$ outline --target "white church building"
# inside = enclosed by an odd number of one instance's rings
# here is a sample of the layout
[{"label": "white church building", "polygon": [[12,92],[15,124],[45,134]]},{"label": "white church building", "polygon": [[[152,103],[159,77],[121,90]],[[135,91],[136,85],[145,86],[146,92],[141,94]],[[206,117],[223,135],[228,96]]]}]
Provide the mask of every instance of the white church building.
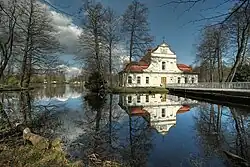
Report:
[{"label": "white church building", "polygon": [[124,95],[120,95],[119,104],[122,109],[126,110],[126,112],[132,116],[141,116],[146,119],[149,123],[149,125],[162,135],[164,135],[168,133],[171,128],[172,127],[176,126],[176,118],[178,114],[181,114],[189,111],[192,107],[192,105],[196,105],[198,101],[194,100],[188,99],[181,97],[165,94],[141,94],[143,95],[135,94],[128,94]]},{"label": "white church building", "polygon": [[138,62],[132,62],[126,65],[126,66],[119,74],[119,82],[120,86],[125,87],[123,86],[130,87],[163,87],[169,84],[179,84],[183,83],[190,84],[198,83],[198,74],[193,72],[191,67],[187,65],[183,64],[177,64],[177,58],[175,54],[164,41],[162,44],[153,49],[149,49],[144,57]]}]

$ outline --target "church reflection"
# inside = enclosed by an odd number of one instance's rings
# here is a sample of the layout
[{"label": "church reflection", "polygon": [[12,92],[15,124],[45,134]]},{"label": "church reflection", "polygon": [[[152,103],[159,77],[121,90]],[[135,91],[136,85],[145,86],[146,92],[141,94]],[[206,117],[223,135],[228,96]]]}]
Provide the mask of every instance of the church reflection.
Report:
[{"label": "church reflection", "polygon": [[174,96],[175,95],[161,94],[129,94],[125,95],[120,95],[119,102],[119,106],[126,111],[129,116],[140,116],[144,118],[148,123],[148,127],[149,126],[155,129],[156,129],[157,132],[163,135],[167,134],[171,127],[174,127],[176,124],[176,118],[177,114],[181,114],[187,112],[198,103],[196,100],[193,100],[182,97]]}]

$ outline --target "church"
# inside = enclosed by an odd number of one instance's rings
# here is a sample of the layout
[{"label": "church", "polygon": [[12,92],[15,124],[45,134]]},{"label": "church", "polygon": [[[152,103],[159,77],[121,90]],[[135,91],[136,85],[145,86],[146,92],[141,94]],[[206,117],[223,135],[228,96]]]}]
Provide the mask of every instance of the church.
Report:
[{"label": "church", "polygon": [[192,71],[192,69],[190,66],[183,64],[177,64],[177,58],[175,54],[165,42],[164,42],[153,49],[149,49],[144,57],[138,62],[132,62],[126,65],[126,66],[119,74],[119,85],[122,87],[165,87],[169,84],[193,84],[198,83],[198,74]]}]

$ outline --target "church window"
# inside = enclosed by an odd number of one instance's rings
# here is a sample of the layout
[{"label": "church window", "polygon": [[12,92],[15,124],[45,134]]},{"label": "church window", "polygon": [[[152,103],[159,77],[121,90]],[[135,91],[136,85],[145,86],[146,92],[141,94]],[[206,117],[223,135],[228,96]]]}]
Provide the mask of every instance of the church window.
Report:
[{"label": "church window", "polygon": [[149,95],[146,95],[146,102],[149,102]]},{"label": "church window", "polygon": [[181,79],[182,78],[178,77],[178,83],[180,83]]},{"label": "church window", "polygon": [[162,117],[165,117],[165,109],[163,107],[162,112]]},{"label": "church window", "polygon": [[166,68],[166,63],[164,62],[162,62],[162,70],[165,70]]},{"label": "church window", "polygon": [[132,103],[132,96],[128,96],[128,103]]},{"label": "church window", "polygon": [[149,84],[149,77],[146,77],[146,84]]},{"label": "church window", "polygon": [[131,84],[132,82],[132,77],[130,76],[128,76],[128,83]]},{"label": "church window", "polygon": [[141,82],[141,77],[139,75],[137,78],[137,84],[140,84]]},{"label": "church window", "polygon": [[140,103],[141,98],[139,94],[137,97],[137,103]]}]

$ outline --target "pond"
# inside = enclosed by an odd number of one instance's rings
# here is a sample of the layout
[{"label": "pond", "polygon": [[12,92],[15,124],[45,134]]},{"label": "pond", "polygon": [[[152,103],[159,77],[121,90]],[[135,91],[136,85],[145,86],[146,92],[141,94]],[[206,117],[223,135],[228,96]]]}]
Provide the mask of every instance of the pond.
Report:
[{"label": "pond", "polygon": [[84,160],[91,155],[96,155],[99,159],[117,161],[127,166],[141,167],[200,166],[228,166],[229,164],[223,151],[229,151],[246,159],[250,159],[249,143],[250,133],[250,113],[248,107],[240,108],[242,107],[225,106],[218,104],[213,104],[167,94],[138,94],[114,95],[110,94],[105,97],[100,97],[86,93],[81,87],[71,87],[67,85],[58,86],[54,85],[36,89],[30,92],[16,93],[18,92],[1,93],[1,98],[5,112],[1,114],[1,129],[8,126],[12,126],[17,123],[24,122],[33,126],[35,132],[50,138],[59,137],[63,140],[64,148],[69,155],[71,159],[80,159]]}]

